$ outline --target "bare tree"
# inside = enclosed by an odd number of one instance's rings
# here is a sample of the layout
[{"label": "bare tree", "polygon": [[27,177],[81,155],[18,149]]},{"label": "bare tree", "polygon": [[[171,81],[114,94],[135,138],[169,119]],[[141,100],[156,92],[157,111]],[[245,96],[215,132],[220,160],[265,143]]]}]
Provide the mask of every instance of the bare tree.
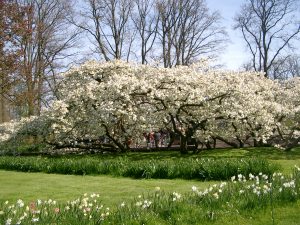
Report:
[{"label": "bare tree", "polygon": [[93,43],[96,48],[96,52],[99,56],[107,61],[114,59],[129,58],[130,51],[133,40],[133,36],[130,30],[129,25],[130,13],[134,3],[130,0],[85,0],[85,7],[80,13],[83,21],[72,21],[76,26],[80,28],[87,33],[92,37]]},{"label": "bare tree", "polygon": [[23,115],[35,115],[40,113],[47,89],[45,85],[48,82],[53,84],[53,79],[48,75],[55,71],[55,75],[60,68],[60,62],[66,61],[66,58],[73,54],[70,49],[74,47],[75,42],[78,32],[74,30],[70,29],[70,25],[67,20],[68,15],[71,10],[71,2],[66,0],[62,1],[58,0],[18,0],[16,1],[20,6],[28,6],[32,9],[25,19],[26,21],[27,29],[31,31],[25,35],[21,36],[18,40],[22,53],[22,58],[20,62],[19,73],[16,75],[19,81],[18,86],[15,87],[14,100],[15,104],[18,105],[20,110]]},{"label": "bare tree", "polygon": [[95,47],[94,51],[99,56],[107,61],[114,59],[133,59],[137,60],[141,59],[142,64],[148,63],[151,58],[163,62],[165,67],[170,67],[181,64],[186,65],[191,63],[196,60],[201,56],[210,57],[214,55],[220,48],[224,42],[226,35],[224,29],[220,24],[220,15],[216,12],[210,13],[204,0],[85,0],[84,6],[80,13],[83,21],[71,21],[77,26],[89,34]]},{"label": "bare tree", "polygon": [[214,57],[217,51],[219,53],[220,48],[225,46],[223,44],[226,39],[226,33],[223,26],[222,28],[220,21],[221,18],[219,12],[214,12],[210,13],[206,5],[205,1],[201,0],[190,0],[192,1],[187,1],[179,22],[179,26],[178,31],[176,36],[175,34],[174,46],[176,50],[176,65],[187,65],[191,63],[200,56]]},{"label": "bare tree", "polygon": [[157,13],[159,14],[160,21],[159,19],[159,29],[158,29],[162,51],[162,55],[164,67],[172,67],[173,63],[172,62],[172,44],[174,40],[174,30],[179,26],[176,26],[180,17],[179,12],[179,1],[173,0],[158,0],[156,4],[157,9]]},{"label": "bare tree", "polygon": [[270,77],[269,70],[279,57],[284,58],[284,50],[292,47],[292,42],[298,38],[300,32],[299,19],[294,13],[300,12],[298,10],[297,0],[246,0],[246,2],[242,7],[240,13],[237,14],[235,20],[235,29],[239,29],[242,33],[245,41],[252,57],[252,66],[255,71],[263,71],[266,77]]},{"label": "bare tree", "polygon": [[210,13],[204,0],[157,0],[157,11],[159,14],[159,34],[162,47],[163,62],[165,67],[171,67],[175,65],[187,65],[197,60],[200,56],[207,57],[212,57],[221,49],[222,45],[226,40],[226,32],[220,23],[221,19],[219,12],[214,12]]},{"label": "bare tree", "polygon": [[137,34],[139,40],[137,46],[139,46],[141,50],[140,49],[141,63],[146,65],[147,61],[147,56],[148,54],[152,49],[156,39],[157,34],[158,18],[159,16],[154,12],[155,0],[134,0],[136,11],[134,10],[132,13],[132,19],[133,23],[138,35]]},{"label": "bare tree", "polygon": [[290,77],[300,77],[300,55],[293,54],[295,55],[291,55],[286,61],[286,65],[288,66],[285,66],[289,69],[289,73],[288,73]]},{"label": "bare tree", "polygon": [[295,77],[299,77],[300,75],[300,56],[295,54],[291,55],[289,55],[285,57],[281,58],[279,58],[275,61],[274,62],[270,68],[270,72],[269,73],[272,77],[274,79],[284,80]]}]

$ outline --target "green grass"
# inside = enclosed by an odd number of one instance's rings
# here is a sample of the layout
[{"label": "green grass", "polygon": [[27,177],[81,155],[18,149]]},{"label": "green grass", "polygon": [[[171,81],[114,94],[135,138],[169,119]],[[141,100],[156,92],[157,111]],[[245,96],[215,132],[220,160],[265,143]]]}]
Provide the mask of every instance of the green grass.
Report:
[{"label": "green grass", "polygon": [[247,175],[251,173],[255,175],[261,172],[270,175],[279,169],[279,166],[274,163],[269,163],[266,159],[256,158],[214,158],[210,157],[200,158],[190,158],[164,159],[147,159],[133,160],[129,157],[125,156],[112,159],[97,157],[74,157],[66,156],[54,158],[52,157],[9,157],[2,156],[0,159],[0,169],[28,172],[40,172],[62,174],[87,175],[100,175],[107,174],[115,176],[128,177],[139,179],[143,178],[168,179],[194,179],[206,181],[209,180],[228,180],[233,176],[239,174]]},{"label": "green grass", "polygon": [[207,150],[203,150],[196,154],[189,152],[189,154],[181,154],[180,152],[176,151],[149,152],[133,152],[125,153],[117,155],[112,154],[102,155],[101,158],[112,158],[121,157],[125,155],[133,160],[154,159],[167,159],[190,158],[207,157],[228,158],[232,158],[259,157],[271,159],[275,160],[280,159],[289,160],[300,159],[300,148],[295,148],[289,151],[280,150],[276,148],[270,147],[251,147],[247,148],[237,148],[239,149],[232,148],[228,148]]},{"label": "green grass", "polygon": [[101,194],[101,198],[106,205],[113,205],[133,198],[141,194],[153,191],[156,187],[160,187],[164,190],[170,192],[177,191],[182,193],[190,191],[193,185],[197,185],[204,188],[213,183],[214,182],[208,182],[192,181],[173,179],[175,180],[162,180],[158,179],[136,180],[128,178],[117,178],[109,176],[85,176],[63,175],[36,173],[29,173],[6,171],[0,170],[0,201],[12,200],[15,201],[20,198],[29,201],[39,199],[48,199],[50,198],[63,201],[74,199],[86,193],[97,193]]},{"label": "green grass", "polygon": [[[235,149],[227,149],[229,148],[221,149],[205,150],[200,152],[197,154],[189,154],[183,155],[178,152],[173,151],[161,152],[139,153],[126,153],[125,155],[132,160],[154,159],[161,160],[176,160],[184,158],[204,158],[231,159],[250,158],[257,157],[269,160],[270,162],[274,162],[282,165],[282,171],[286,174],[290,174],[294,165],[300,165],[300,147],[287,151],[280,150],[276,148],[268,147],[259,147],[255,148],[250,146],[249,148]],[[106,156],[100,156],[107,158],[116,157],[114,156],[108,155]],[[121,157],[122,155],[116,156]]]},{"label": "green grass", "polygon": [[287,174],[291,173],[293,167],[296,165],[300,166],[300,148],[295,148],[290,151],[285,151],[274,148],[264,147],[266,148],[255,148],[233,149],[220,149],[204,151],[199,154],[200,156],[205,157],[228,158],[235,158],[256,157],[260,157],[266,159],[267,159],[271,162],[279,163],[277,164],[281,165],[281,168],[283,173]]},{"label": "green grass", "polygon": [[[271,209],[272,208],[268,207],[263,210],[259,210],[248,212],[242,214],[230,215],[224,217],[214,222],[207,222],[207,224],[212,225],[210,224],[219,225],[273,225],[272,220],[271,213]],[[274,217],[276,225],[299,225],[300,218],[299,214],[300,210],[300,201],[294,203],[290,203],[285,205],[279,206],[274,207]],[[200,225],[206,225],[204,222]]]},{"label": "green grass", "polygon": [[[84,193],[100,193],[100,198],[105,207],[115,207],[124,201],[129,203],[140,194],[147,195],[152,193],[157,186],[169,194],[174,191],[184,194],[190,192],[193,185],[201,189],[208,187],[217,182],[215,181],[205,182],[175,179],[171,180],[163,179],[135,179],[107,176],[109,175],[91,176],[59,175],[55,174],[13,172],[0,170],[0,203],[6,200],[15,201],[20,198],[28,202],[38,199],[54,199],[60,201],[72,200],[80,196]],[[119,155],[70,156],[71,159],[98,160],[117,160],[125,156],[128,161],[137,162],[141,162],[147,160],[155,160],[164,162],[177,162],[181,160],[188,160],[197,158],[212,159],[226,159],[231,160],[258,156],[273,162],[278,163],[282,166],[281,170],[286,174],[290,174],[292,168],[296,165],[300,166],[300,147],[289,152],[285,152],[272,148],[246,148],[244,149],[223,149],[202,151],[198,154],[192,154],[182,155],[176,152],[134,153],[130,153]],[[176,224],[180,225],[184,224],[245,225],[272,225],[271,214],[271,208],[269,204],[261,208],[248,210],[228,211],[221,209],[219,212],[221,216],[216,220],[211,220],[201,219],[207,211],[199,212],[202,203],[196,204],[194,208],[188,203],[180,208],[172,214],[172,223],[166,222],[169,211],[160,211],[160,217],[152,213],[144,215],[136,224],[166,224]],[[293,202],[288,201],[276,204],[274,210],[275,225],[299,225],[300,217],[300,202],[298,200]],[[202,221],[199,223],[195,222],[198,216]],[[174,222],[177,218],[182,220],[179,222]],[[59,159],[63,157],[56,157]]]},{"label": "green grass", "polygon": [[[222,224],[227,225],[238,224],[243,225],[250,224],[255,225],[270,224],[297,224],[300,218],[299,212],[300,184],[300,170],[299,168],[294,170],[293,176],[283,176],[279,174],[275,175],[271,178],[264,175],[260,175],[256,177],[250,176],[248,180],[244,177],[240,176],[236,177],[235,181],[224,182],[209,186],[204,190],[202,185],[190,191],[176,193],[168,191],[157,190],[151,189],[148,194],[144,194],[139,197],[128,199],[121,207],[122,198],[115,207],[111,207],[103,201],[103,194],[96,198],[89,195],[75,201],[67,202],[61,202],[55,203],[52,201],[37,203],[30,201],[25,202],[25,207],[22,201],[5,203],[0,200],[0,224],[5,224],[6,218],[12,218],[14,225],[24,213],[27,213],[23,224],[32,224],[32,219],[39,218],[39,224],[80,224],[84,225],[101,224],[122,224],[135,225],[145,224],[150,225],[163,224],[176,224],[180,225],[195,224],[205,224],[209,225],[216,224]],[[104,203],[104,207],[97,207]],[[273,217],[270,215],[273,210]],[[259,195],[255,192],[259,190]],[[28,210],[25,208],[28,204]]]}]

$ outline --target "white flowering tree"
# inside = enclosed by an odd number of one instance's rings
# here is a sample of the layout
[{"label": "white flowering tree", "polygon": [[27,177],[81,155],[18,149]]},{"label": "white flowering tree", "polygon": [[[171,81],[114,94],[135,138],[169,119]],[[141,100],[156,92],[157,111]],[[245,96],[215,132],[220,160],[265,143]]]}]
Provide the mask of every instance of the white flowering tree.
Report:
[{"label": "white flowering tree", "polygon": [[152,130],[165,129],[180,137],[180,147],[182,152],[187,152],[187,143],[193,139],[196,148],[199,142],[203,143],[210,147],[209,143],[213,140],[221,140],[235,147],[243,147],[246,142],[250,140],[256,144],[264,142],[271,144],[280,144],[287,147],[293,146],[299,142],[299,118],[300,80],[295,79],[285,83],[281,83],[265,78],[263,74],[252,72],[236,72],[212,70],[204,64],[171,68],[163,68],[144,65],[131,64],[120,61],[112,61],[107,63],[89,62],[84,64],[65,73],[63,81],[59,89],[59,100],[55,101],[50,109],[37,118],[31,120],[24,123],[1,125],[0,130],[6,139],[17,133],[30,130],[33,135],[43,136],[45,141],[57,147],[74,147],[91,148],[104,146],[99,140],[104,137],[108,140],[110,146],[119,151],[126,151],[131,147],[132,140],[137,141],[143,138],[143,134]]},{"label": "white flowering tree", "polygon": [[272,136],[269,141],[271,144],[279,147],[288,150],[298,145],[300,141],[300,78],[295,78],[288,80],[281,83],[281,87],[277,93],[276,92],[276,97],[273,103],[278,109],[275,113],[276,130],[275,128]]},{"label": "white flowering tree", "polygon": [[182,152],[187,152],[187,142],[194,138],[195,133],[199,130],[206,131],[208,124],[215,120],[221,119],[221,113],[220,108],[223,99],[229,97],[231,90],[226,88],[220,81],[220,77],[214,76],[207,72],[203,72],[208,68],[195,66],[189,67],[183,66],[170,69],[158,69],[159,75],[154,78],[147,77],[149,84],[151,81],[153,91],[149,95],[150,103],[155,106],[157,116],[167,129],[177,134],[180,138],[180,148]]},{"label": "white flowering tree", "polygon": [[212,124],[213,125],[212,132],[216,137],[216,138],[236,147],[244,147],[244,145],[249,139],[253,140],[255,146],[260,142],[261,143],[266,141],[272,133],[275,126],[275,114],[278,105],[274,105],[275,96],[279,89],[278,83],[264,77],[263,74],[251,72],[246,72],[234,73],[224,72],[224,83],[231,89],[231,93],[230,97],[225,99],[222,103],[221,109],[223,113],[223,118],[221,122]]},{"label": "white flowering tree", "polygon": [[92,140],[96,140],[105,135],[115,147],[121,151],[128,149],[131,139],[140,139],[143,133],[151,125],[152,121],[147,115],[147,112],[151,111],[151,107],[143,97],[148,91],[142,81],[149,74],[145,66],[138,66],[118,61],[113,61],[103,64],[92,62],[87,63],[78,68],[71,70],[65,74],[65,78],[63,84],[60,88],[60,100],[54,102],[50,115],[55,121],[52,126],[56,140],[60,141],[64,140],[71,141],[76,141],[84,138]]},{"label": "white flowering tree", "polygon": [[151,97],[152,104],[155,105],[167,127],[180,136],[181,142],[181,150],[186,152],[187,146],[187,141],[194,138],[210,147],[209,141],[219,139],[236,147],[243,147],[245,142],[250,138],[257,140],[266,140],[271,134],[275,126],[274,113],[276,108],[274,105],[274,95],[278,89],[278,84],[271,80],[266,79],[263,74],[246,72],[242,73],[210,70],[208,67],[179,67],[170,69],[160,69],[160,77],[152,82],[154,85]]},{"label": "white flowering tree", "polygon": [[42,116],[36,117],[38,116],[33,116],[26,118],[22,118],[19,120],[12,121],[0,124],[0,152],[18,154],[27,148],[28,149],[35,149],[37,150],[46,143],[46,140],[49,135],[49,129],[48,129],[50,122],[48,117]]}]

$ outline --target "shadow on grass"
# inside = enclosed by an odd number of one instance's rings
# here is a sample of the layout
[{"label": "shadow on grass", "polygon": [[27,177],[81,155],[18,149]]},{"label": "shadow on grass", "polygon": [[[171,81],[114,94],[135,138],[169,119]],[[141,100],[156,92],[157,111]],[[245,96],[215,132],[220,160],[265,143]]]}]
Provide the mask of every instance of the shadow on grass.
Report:
[{"label": "shadow on grass", "polygon": [[209,151],[209,150],[201,152],[198,156],[209,157],[228,157],[232,158],[232,157],[236,158],[243,157],[258,157],[275,160],[291,160],[300,159],[300,148],[295,148],[289,151],[284,151],[279,149],[268,147],[248,147],[250,148],[236,149],[218,149]]},{"label": "shadow on grass", "polygon": [[300,148],[296,148],[289,151],[284,151],[279,149],[268,147],[248,147],[250,148],[232,149],[220,149],[204,150],[196,154],[191,152],[187,154],[182,154],[178,151],[169,151],[147,152],[131,152],[127,153],[99,155],[100,154],[90,155],[83,155],[61,156],[55,156],[58,157],[67,157],[74,158],[81,157],[93,158],[112,159],[116,159],[125,157],[132,161],[145,160],[175,160],[183,158],[207,158],[205,157],[214,158],[247,158],[256,157],[268,159],[273,160],[300,160]]}]

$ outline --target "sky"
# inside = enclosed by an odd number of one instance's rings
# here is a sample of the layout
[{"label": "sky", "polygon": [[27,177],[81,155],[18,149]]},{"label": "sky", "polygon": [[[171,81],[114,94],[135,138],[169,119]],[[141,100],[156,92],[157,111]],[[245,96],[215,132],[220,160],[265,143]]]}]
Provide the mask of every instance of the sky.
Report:
[{"label": "sky", "polygon": [[[222,22],[229,36],[229,41],[225,50],[220,54],[220,58],[217,63],[223,65],[225,69],[234,70],[238,70],[247,60],[246,46],[241,33],[237,30],[233,29],[234,20],[234,16],[240,11],[240,8],[244,0],[205,0],[208,6],[210,11],[219,11],[222,17]],[[91,57],[90,50],[91,46],[89,45],[84,47],[82,46],[80,47],[86,49],[82,52],[89,52],[85,53],[89,59]]]},{"label": "sky", "polygon": [[246,46],[241,33],[237,30],[233,29],[235,15],[240,11],[241,4],[245,1],[237,0],[206,0],[208,6],[210,10],[215,11],[215,10],[219,11],[223,19],[222,20],[227,32],[229,36],[230,41],[227,46],[227,47],[221,55],[221,62],[225,67],[226,69],[235,70],[239,69],[243,63],[245,63],[247,60]]},{"label": "sky", "polygon": [[[239,30],[233,30],[234,22],[234,18],[236,14],[240,12],[241,8],[241,5],[245,3],[245,0],[205,0],[207,4],[210,11],[218,11],[221,15],[222,19],[222,23],[226,30],[228,34],[229,41],[226,48],[220,53],[220,57],[217,62],[218,65],[223,65],[225,69],[233,70],[237,70],[241,69],[242,65],[248,62],[251,57],[246,46],[245,40],[243,39],[242,34]],[[86,42],[81,42],[85,44],[81,47],[88,60],[91,56],[90,50],[91,45],[86,45]]]}]

